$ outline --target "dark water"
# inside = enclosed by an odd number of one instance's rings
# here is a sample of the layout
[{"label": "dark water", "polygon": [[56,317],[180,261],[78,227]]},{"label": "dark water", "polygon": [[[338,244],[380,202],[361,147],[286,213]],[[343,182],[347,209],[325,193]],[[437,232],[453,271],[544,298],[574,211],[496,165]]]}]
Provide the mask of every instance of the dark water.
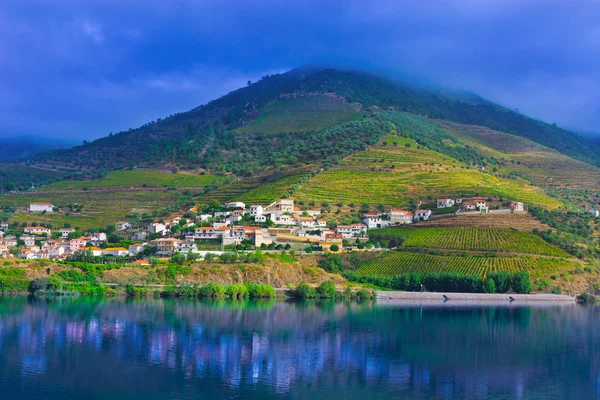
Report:
[{"label": "dark water", "polygon": [[203,398],[264,399],[279,398],[306,399],[444,398],[505,399],[597,399],[600,387],[600,330],[597,322],[600,309],[573,305],[559,306],[478,306],[472,307],[341,303],[206,303],[193,301],[68,299],[50,301],[21,298],[0,298],[0,399],[199,399]]}]

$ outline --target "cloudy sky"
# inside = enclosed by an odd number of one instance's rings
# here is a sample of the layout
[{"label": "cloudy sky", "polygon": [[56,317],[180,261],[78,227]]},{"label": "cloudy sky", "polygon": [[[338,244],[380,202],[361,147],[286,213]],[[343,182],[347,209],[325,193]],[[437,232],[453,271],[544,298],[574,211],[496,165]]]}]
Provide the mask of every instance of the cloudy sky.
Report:
[{"label": "cloudy sky", "polygon": [[280,72],[305,64],[320,63],[361,67],[421,79],[456,89],[470,90],[499,103],[538,118],[581,131],[600,132],[600,0],[462,0],[430,1],[398,0],[358,1],[298,0],[0,0],[0,137],[34,135],[65,138],[79,141],[138,126],[150,120],[200,105],[267,73]]}]

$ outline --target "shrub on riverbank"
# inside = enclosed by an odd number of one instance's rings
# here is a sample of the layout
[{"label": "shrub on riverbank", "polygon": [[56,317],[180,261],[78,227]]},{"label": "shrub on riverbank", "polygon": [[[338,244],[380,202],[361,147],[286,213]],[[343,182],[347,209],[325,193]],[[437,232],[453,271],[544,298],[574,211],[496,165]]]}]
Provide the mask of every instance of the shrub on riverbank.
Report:
[{"label": "shrub on riverbank", "polygon": [[160,294],[164,297],[187,297],[210,298],[227,298],[231,299],[254,298],[273,298],[277,295],[275,290],[271,285],[263,284],[251,284],[253,283],[224,285],[216,283],[210,283],[202,286],[191,285],[177,286],[171,286],[164,289]]},{"label": "shrub on riverbank", "polygon": [[337,296],[337,292],[335,284],[333,281],[323,281],[318,287],[316,291],[319,297],[322,298],[336,298]]},{"label": "shrub on riverbank", "polygon": [[304,299],[315,298],[316,296],[316,289],[303,282],[296,286],[296,294],[298,298]]}]

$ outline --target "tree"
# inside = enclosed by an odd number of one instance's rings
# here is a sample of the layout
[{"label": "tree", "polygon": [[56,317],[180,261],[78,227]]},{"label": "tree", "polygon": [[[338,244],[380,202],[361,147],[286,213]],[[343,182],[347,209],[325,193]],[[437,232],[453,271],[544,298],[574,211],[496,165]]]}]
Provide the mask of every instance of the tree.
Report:
[{"label": "tree", "polygon": [[489,279],[485,281],[484,288],[485,292],[488,293],[492,294],[496,292],[496,288],[495,283],[493,279]]},{"label": "tree", "polygon": [[194,261],[198,260],[200,254],[194,253],[190,251],[187,255],[187,261],[193,262]]},{"label": "tree", "polygon": [[340,251],[339,250],[339,246],[337,244],[333,244],[330,246],[330,250],[334,252]]},{"label": "tree", "polygon": [[300,298],[305,299],[310,298],[314,298],[316,295],[316,290],[304,282],[300,282],[296,287],[296,295]]},{"label": "tree", "polygon": [[317,289],[317,292],[321,298],[335,298],[337,295],[335,284],[333,281],[325,281],[321,283]]},{"label": "tree", "polygon": [[513,289],[516,293],[525,294],[530,293],[532,288],[529,273],[526,271],[520,271],[512,275],[512,285]]},{"label": "tree", "polygon": [[170,261],[175,264],[179,265],[183,265],[185,263],[186,259],[186,257],[181,253],[177,253],[172,256]]},{"label": "tree", "polygon": [[160,262],[160,259],[156,257],[150,257],[149,261],[151,266],[154,267],[158,266]]}]

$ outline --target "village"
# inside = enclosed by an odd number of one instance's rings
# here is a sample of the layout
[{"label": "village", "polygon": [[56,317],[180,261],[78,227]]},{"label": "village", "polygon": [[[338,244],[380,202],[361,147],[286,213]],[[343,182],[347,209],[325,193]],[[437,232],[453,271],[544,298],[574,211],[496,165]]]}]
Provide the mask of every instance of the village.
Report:
[{"label": "village", "polygon": [[[342,251],[346,249],[372,247],[368,242],[368,231],[387,227],[422,223],[434,218],[446,218],[462,213],[525,212],[527,207],[521,202],[501,202],[483,198],[463,199],[443,198],[432,204],[435,208],[429,209],[421,208],[421,202],[414,211],[405,209],[389,208],[379,213],[364,212],[361,222],[345,225],[329,224],[322,218],[319,210],[298,210],[293,199],[282,199],[266,206],[254,205],[247,206],[242,202],[228,202],[211,213],[202,213],[197,205],[182,215],[160,220],[143,227],[134,227],[130,222],[120,221],[114,224],[110,232],[84,232],[69,226],[57,229],[46,226],[22,226],[5,222],[0,225],[0,256],[4,258],[17,257],[28,260],[63,260],[78,259],[81,254],[147,266],[151,257],[169,257],[179,253],[194,259],[200,259],[217,256],[227,251],[259,249],[265,251],[289,250],[310,252],[317,251]],[[58,209],[54,204],[37,202],[29,205],[27,211],[31,213],[56,213]],[[111,234],[124,238],[130,243],[127,247],[113,245],[109,239]]]}]

